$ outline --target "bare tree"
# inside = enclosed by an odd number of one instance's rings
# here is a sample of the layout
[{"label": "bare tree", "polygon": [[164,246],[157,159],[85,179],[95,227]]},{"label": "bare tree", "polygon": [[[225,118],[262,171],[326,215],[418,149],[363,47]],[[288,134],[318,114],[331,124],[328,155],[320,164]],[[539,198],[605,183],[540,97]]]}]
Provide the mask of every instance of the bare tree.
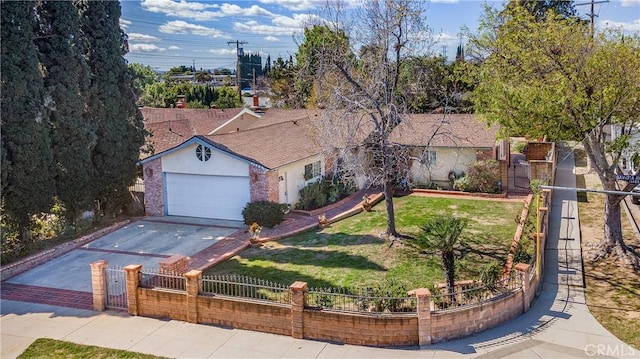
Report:
[{"label": "bare tree", "polygon": [[402,67],[408,59],[429,44],[431,34],[424,21],[423,1],[406,0],[372,0],[366,2],[359,10],[348,12],[349,18],[359,25],[353,27],[346,21],[346,17],[339,4],[330,4],[326,13],[331,17],[314,26],[327,28],[334,36],[325,36],[325,41],[316,41],[306,57],[309,67],[298,60],[302,68],[312,67],[314,85],[318,106],[324,109],[322,118],[317,121],[319,138],[325,150],[338,158],[339,168],[354,177],[361,186],[381,186],[384,190],[387,218],[386,231],[388,235],[397,236],[394,217],[393,194],[394,184],[405,178],[409,167],[409,149],[390,141],[391,132],[401,123],[408,120],[406,106],[398,92]]}]

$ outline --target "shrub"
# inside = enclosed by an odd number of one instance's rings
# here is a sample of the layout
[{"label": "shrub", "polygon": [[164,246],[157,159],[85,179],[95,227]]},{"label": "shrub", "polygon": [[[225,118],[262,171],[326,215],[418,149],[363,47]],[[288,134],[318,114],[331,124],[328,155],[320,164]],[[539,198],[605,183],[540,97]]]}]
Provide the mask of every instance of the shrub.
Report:
[{"label": "shrub", "polygon": [[243,208],[242,214],[245,225],[250,225],[255,222],[262,226],[268,227],[270,228],[282,222],[284,218],[284,213],[280,204],[269,201],[263,200],[249,203]]},{"label": "shrub", "polygon": [[309,210],[315,209],[324,206],[327,202],[327,196],[323,190],[323,181],[316,181],[318,182],[311,183],[304,187],[300,191],[300,201],[295,205],[296,209]]},{"label": "shrub", "polygon": [[472,185],[471,180],[469,176],[464,176],[455,180],[454,181],[453,188],[464,192],[468,192],[472,191]]},{"label": "shrub", "polygon": [[526,150],[527,146],[527,142],[523,142],[519,141],[513,145],[513,150],[515,153],[519,153],[524,154]]},{"label": "shrub", "polygon": [[515,252],[514,250],[513,263],[530,263],[532,257],[531,253],[532,251],[531,246],[532,248],[532,241],[527,239],[523,237],[518,243]]},{"label": "shrub", "polygon": [[469,177],[470,187],[469,191],[472,191],[488,193],[498,193],[500,190],[498,183],[500,180],[500,172],[499,163],[494,160],[484,160],[475,162],[469,165],[467,169],[467,175],[464,177]]},{"label": "shrub", "polygon": [[502,272],[502,268],[500,264],[496,261],[491,262],[486,264],[482,267],[480,276],[482,282],[488,290],[494,292],[497,288],[497,283],[501,276]]},{"label": "shrub", "polygon": [[354,190],[354,186],[340,179],[332,179],[328,177],[326,178],[309,184],[300,190],[300,200],[295,206],[296,209],[307,210],[311,210],[319,208],[335,202],[351,194]]}]

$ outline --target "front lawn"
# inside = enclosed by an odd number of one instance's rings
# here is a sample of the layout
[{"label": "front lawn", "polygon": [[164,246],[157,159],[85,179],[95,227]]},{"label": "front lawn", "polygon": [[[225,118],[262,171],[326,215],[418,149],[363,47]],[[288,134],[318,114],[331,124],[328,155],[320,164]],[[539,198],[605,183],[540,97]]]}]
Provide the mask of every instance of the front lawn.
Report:
[{"label": "front lawn", "polygon": [[[260,247],[249,248],[238,255],[208,270],[204,275],[235,274],[259,278],[287,285],[297,281],[305,281],[312,287],[371,287],[389,280],[404,282],[408,288],[420,288],[445,281],[439,256],[418,253],[402,243],[392,243],[379,237],[384,232],[386,220],[384,202],[380,202],[371,212],[365,212],[336,223],[322,230],[314,230],[275,242],[269,242]],[[418,196],[407,196],[394,199],[398,232],[404,235],[415,236],[419,231],[419,227],[427,217],[437,214],[443,214],[468,218],[469,223],[463,234],[462,256],[456,262],[458,279],[477,279],[483,265],[497,259],[502,266],[506,258],[517,224],[514,218],[520,214],[524,203],[457,198],[442,198]]]},{"label": "front lawn", "polygon": [[38,338],[17,358],[23,359],[36,358],[58,358],[65,359],[98,358],[109,359],[107,358],[120,359],[128,358],[135,359],[147,359],[164,358],[156,356],[132,352],[123,350],[112,349],[86,345],[77,344],[69,342],[45,338]]}]

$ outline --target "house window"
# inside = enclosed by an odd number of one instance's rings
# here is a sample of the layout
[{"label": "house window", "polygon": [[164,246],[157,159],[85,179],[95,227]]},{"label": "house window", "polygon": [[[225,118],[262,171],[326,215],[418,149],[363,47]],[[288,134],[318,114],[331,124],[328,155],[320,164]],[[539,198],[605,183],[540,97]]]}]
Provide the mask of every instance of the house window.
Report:
[{"label": "house window", "polygon": [[196,148],[196,155],[197,159],[203,162],[207,161],[210,159],[211,155],[211,150],[208,146],[198,145]]},{"label": "house window", "polygon": [[428,160],[430,165],[435,165],[437,161],[436,151],[429,151]]},{"label": "house window", "polygon": [[309,180],[320,176],[321,174],[321,164],[320,160],[310,164],[305,165],[304,172],[304,178],[305,180]]}]

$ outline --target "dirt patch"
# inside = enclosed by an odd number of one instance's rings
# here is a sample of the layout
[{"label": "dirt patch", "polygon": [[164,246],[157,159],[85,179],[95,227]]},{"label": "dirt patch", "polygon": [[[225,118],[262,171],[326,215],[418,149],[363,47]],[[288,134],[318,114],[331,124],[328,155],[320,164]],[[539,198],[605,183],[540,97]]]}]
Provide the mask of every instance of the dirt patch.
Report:
[{"label": "dirt patch", "polygon": [[[630,268],[622,265],[613,258],[606,258],[594,263],[588,259],[604,236],[603,230],[604,194],[588,193],[583,200],[579,201],[580,223],[586,285],[586,298],[588,307],[596,319],[606,328],[621,340],[640,349],[640,293],[640,276]],[[587,170],[583,151],[576,151],[576,172],[579,178],[578,185],[593,189],[602,188],[601,184],[596,174]],[[622,216],[624,241],[627,245],[636,246],[640,245],[640,240],[635,236],[623,210]]]}]

